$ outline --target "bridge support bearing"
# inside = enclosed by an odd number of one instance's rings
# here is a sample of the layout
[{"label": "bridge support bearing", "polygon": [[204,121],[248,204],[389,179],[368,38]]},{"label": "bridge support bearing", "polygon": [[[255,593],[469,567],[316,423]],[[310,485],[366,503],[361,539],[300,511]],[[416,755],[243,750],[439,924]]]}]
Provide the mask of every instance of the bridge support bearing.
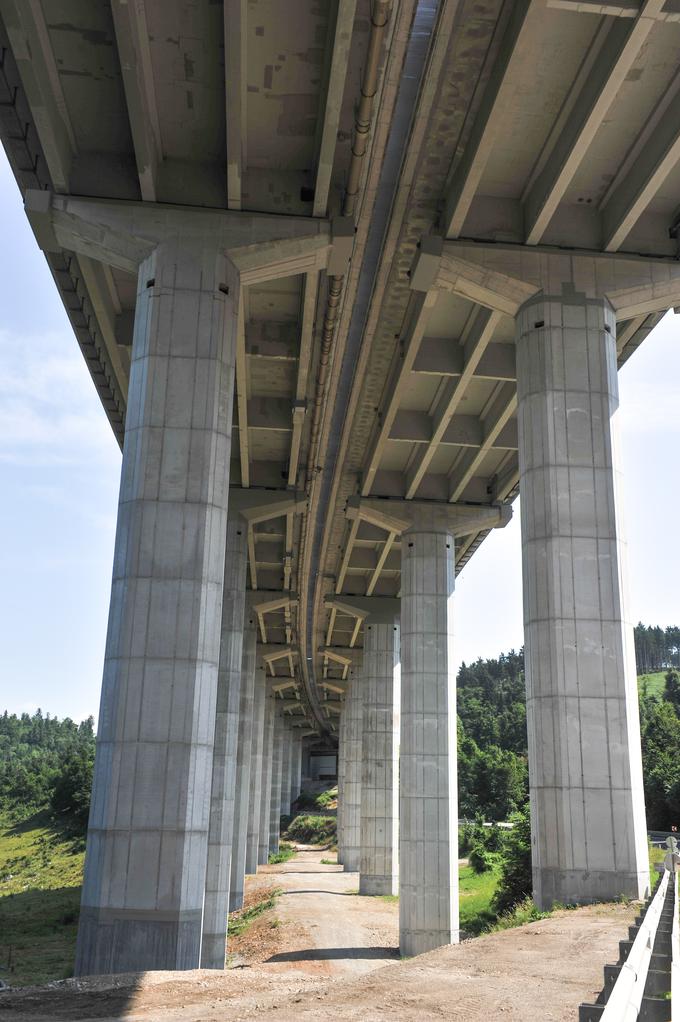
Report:
[{"label": "bridge support bearing", "polygon": [[618,505],[620,481],[614,415],[618,406],[615,315],[606,299],[587,298],[565,287],[562,297],[540,295],[524,304],[517,317],[518,410],[529,758],[533,841],[534,898],[539,907],[548,908],[553,902],[576,903],[614,899],[621,895],[644,898],[649,889],[633,628],[626,615],[626,555]]},{"label": "bridge support bearing", "polygon": [[235,815],[235,794],[240,718],[246,568],[247,564],[247,528],[240,515],[231,511],[228,516],[221,626],[221,638],[215,718],[209,829],[201,958],[201,968],[223,969],[225,964],[227,919],[229,906]]},{"label": "bridge support bearing", "polygon": [[231,873],[229,896],[229,913],[243,907],[250,804],[255,780],[251,771],[255,727],[254,712],[256,648],[257,633],[254,615],[245,624],[243,636],[240,705],[238,725],[238,741],[234,795],[234,820],[232,844]]},{"label": "bridge support bearing", "polygon": [[263,680],[266,688],[262,771],[258,858],[258,864],[263,865],[268,863],[270,837],[270,816],[273,774],[275,714],[275,694],[269,689],[264,678]]},{"label": "bridge support bearing", "polygon": [[402,542],[401,653],[400,839],[399,852],[400,884],[400,948],[402,955],[416,955],[459,940],[455,673],[453,655],[453,599],[455,572],[454,538],[449,531],[436,529],[433,521],[428,530],[415,527],[404,534]]},{"label": "bridge support bearing", "polygon": [[350,674],[351,680],[345,710],[347,718],[344,739],[344,786],[343,837],[343,860],[344,870],[350,872],[358,872],[360,868],[361,848],[361,816],[362,744],[364,689],[364,678],[359,671],[352,670]]},{"label": "bridge support bearing", "polygon": [[245,872],[250,875],[255,874],[257,870],[262,797],[265,714],[266,681],[263,667],[256,665],[254,675],[253,734],[251,757],[250,791],[247,845],[246,853]]},{"label": "bridge support bearing", "polygon": [[107,643],[83,895],[75,974],[197,968],[201,944],[215,710],[220,642],[220,613],[225,557],[234,367],[237,288],[228,296],[220,288],[227,275],[226,258],[208,241],[186,245],[170,239],[144,259],[140,268]]},{"label": "bridge support bearing", "polygon": [[386,621],[369,619],[364,625],[364,651],[363,658],[364,692],[362,749],[360,895],[394,895],[398,893],[399,807],[398,780],[399,774],[400,658],[399,623],[393,617]]}]

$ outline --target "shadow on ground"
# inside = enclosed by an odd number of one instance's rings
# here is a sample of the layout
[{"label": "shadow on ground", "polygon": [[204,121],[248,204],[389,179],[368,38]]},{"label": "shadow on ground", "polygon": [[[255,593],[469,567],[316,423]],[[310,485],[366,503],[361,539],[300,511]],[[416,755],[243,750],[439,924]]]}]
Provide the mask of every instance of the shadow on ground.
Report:
[{"label": "shadow on ground", "polygon": [[312,948],[279,953],[267,959],[267,963],[306,961],[323,960],[378,959],[396,959],[400,958],[398,948],[387,948],[383,946],[381,947]]}]

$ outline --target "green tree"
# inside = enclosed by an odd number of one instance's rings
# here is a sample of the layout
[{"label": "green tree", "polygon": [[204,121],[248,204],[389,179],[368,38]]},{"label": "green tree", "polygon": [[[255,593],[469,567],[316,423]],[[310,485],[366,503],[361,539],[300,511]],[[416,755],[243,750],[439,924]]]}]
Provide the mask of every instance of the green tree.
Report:
[{"label": "green tree", "polygon": [[513,829],[508,831],[504,844],[501,862],[501,875],[492,906],[499,914],[507,912],[530,895],[532,887],[531,830],[529,804],[512,816]]}]

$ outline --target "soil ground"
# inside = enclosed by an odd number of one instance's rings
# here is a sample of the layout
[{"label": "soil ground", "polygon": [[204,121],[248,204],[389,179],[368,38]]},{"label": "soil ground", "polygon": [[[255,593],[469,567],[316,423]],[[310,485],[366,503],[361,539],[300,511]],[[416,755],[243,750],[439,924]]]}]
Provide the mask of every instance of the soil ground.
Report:
[{"label": "soil ground", "polygon": [[340,1020],[419,1022],[435,1018],[479,1022],[498,1016],[509,1022],[563,1022],[576,1019],[579,1002],[593,998],[602,985],[604,963],[613,962],[636,909],[618,904],[556,913],[550,918],[441,949],[407,961],[398,959],[398,907],[393,901],[357,896],[358,874],[344,874],[339,866],[320,863],[328,853],[304,848],[288,863],[265,867],[247,884],[246,907],[252,906],[274,889],[282,891],[274,906],[257,918],[245,932],[230,941],[230,968],[225,972],[158,973],[64,981],[41,987],[0,993],[0,1021],[95,1020],[102,1022],[232,1022],[251,1020],[334,1022]]}]

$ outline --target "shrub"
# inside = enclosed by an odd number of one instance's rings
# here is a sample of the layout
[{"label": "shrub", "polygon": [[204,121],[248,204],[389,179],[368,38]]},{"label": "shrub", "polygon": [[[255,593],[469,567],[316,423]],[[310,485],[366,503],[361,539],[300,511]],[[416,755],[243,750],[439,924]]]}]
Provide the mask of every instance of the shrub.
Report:
[{"label": "shrub", "polygon": [[476,845],[471,851],[469,857],[469,863],[475,873],[479,874],[490,871],[493,865],[493,861],[490,853],[485,848],[480,845]]},{"label": "shrub", "polygon": [[336,841],[336,818],[332,816],[310,815],[300,815],[294,818],[286,832],[285,837],[289,840],[304,844],[314,844],[325,845]]},{"label": "shrub", "polygon": [[524,809],[510,817],[514,827],[505,834],[501,859],[501,875],[494,899],[493,906],[497,913],[502,914],[510,912],[515,906],[524,901],[532,894],[531,831],[529,805],[527,804]]}]

